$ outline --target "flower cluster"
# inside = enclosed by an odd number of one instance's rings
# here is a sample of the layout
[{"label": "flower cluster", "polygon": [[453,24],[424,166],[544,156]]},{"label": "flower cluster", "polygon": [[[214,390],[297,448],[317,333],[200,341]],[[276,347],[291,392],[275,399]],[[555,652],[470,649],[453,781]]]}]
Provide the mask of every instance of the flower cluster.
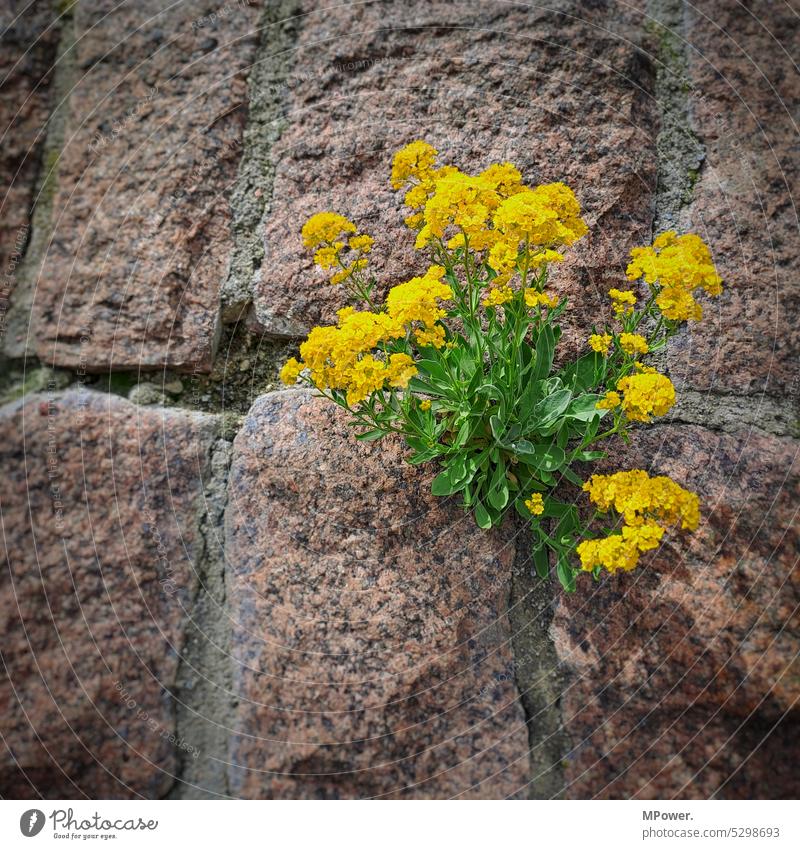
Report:
[{"label": "flower cluster", "polygon": [[293,358],[284,365],[280,375],[283,382],[291,386],[304,370],[308,368],[309,380],[320,390],[343,390],[350,406],[358,404],[372,394],[388,386],[404,390],[417,370],[412,357],[406,351],[392,351],[392,344],[413,332],[419,346],[439,347],[444,343],[445,330],[437,321],[445,315],[439,301],[452,297],[452,289],[440,281],[445,269],[433,265],[425,275],[394,287],[388,293],[385,312],[357,311],[351,307],[339,309],[337,326],[314,327],[300,347],[302,363]]},{"label": "flower cluster", "polygon": [[[510,508],[525,519],[534,535],[533,562],[538,575],[548,577],[552,567],[565,590],[572,591],[580,574],[633,570],[643,553],[657,548],[670,527],[693,531],[699,524],[699,498],[665,477],[651,477],[641,470],[594,476],[584,485],[573,467],[605,457],[597,444],[616,435],[628,440],[628,428],[666,414],[677,401],[670,378],[640,361],[663,348],[683,320],[700,318],[697,290],[716,296],[722,291],[707,246],[695,235],[662,234],[650,247],[633,249],[626,276],[646,283],[635,291],[613,288],[609,292],[614,317],[610,325],[592,329],[587,351],[571,363],[556,355],[561,316],[568,304],[547,289],[551,267],[565,259],[564,252],[588,232],[576,194],[561,181],[528,187],[518,169],[506,161],[473,175],[437,162],[438,150],[420,139],[399,150],[392,161],[390,182],[403,196],[416,248],[426,253],[425,271],[390,288],[381,302],[377,281],[367,268],[374,240],[337,212],[319,212],[302,229],[303,243],[357,305],[338,309],[336,325],[315,327],[280,373],[288,386],[299,380],[349,412],[358,439],[373,440],[391,434],[404,438],[410,463],[439,466],[430,488],[436,496],[459,495],[481,529],[497,526]],[[576,505],[559,500],[559,480],[582,486],[596,509],[588,524]],[[622,519],[620,529],[595,539],[594,522],[608,512]]]},{"label": "flower cluster", "polygon": [[396,339],[405,333],[403,326],[386,314],[355,310],[349,307],[339,311],[337,327],[315,327],[300,348],[302,363],[292,358],[283,368],[281,378],[287,383],[293,383],[304,369],[308,369],[311,382],[320,390],[338,389],[346,391],[349,405],[357,404],[372,393],[383,388],[387,382],[392,386],[404,388],[416,371],[411,357],[403,353],[386,354],[386,350],[375,352],[378,346]]},{"label": "flower cluster", "polygon": [[616,382],[616,390],[608,391],[596,405],[598,409],[614,410],[619,407],[629,421],[649,423],[653,416],[663,416],[675,405],[676,395],[674,386],[669,378],[653,369],[636,362],[637,372],[621,378]]},{"label": "flower cluster", "polygon": [[702,316],[702,307],[692,296],[699,288],[712,296],[718,296],[722,290],[722,281],[715,268],[708,248],[699,236],[692,234],[679,235],[674,231],[667,231],[656,238],[651,247],[634,248],[631,252],[631,260],[625,274],[632,281],[642,278],[655,292],[655,303],[665,318],[675,321],[700,320]]},{"label": "flower cluster", "polygon": [[[462,249],[485,253],[488,267],[493,270],[492,288],[484,297],[485,306],[500,306],[515,297],[508,283],[515,273],[520,273],[524,288],[529,274],[549,263],[563,261],[563,255],[556,249],[571,245],[587,233],[588,229],[580,214],[580,205],[572,190],[563,183],[552,183],[531,188],[524,185],[519,171],[510,163],[495,164],[473,177],[452,166],[435,167],[437,150],[424,142],[416,140],[395,154],[392,170],[392,184],[396,189],[410,184],[404,202],[415,212],[405,220],[411,228],[417,230],[416,247],[420,249],[432,243],[451,250]],[[550,295],[546,300],[532,303],[528,294],[528,306],[549,306]]]},{"label": "flower cluster", "polygon": [[366,234],[359,234],[355,224],[343,216],[332,212],[322,212],[314,215],[306,222],[301,233],[304,245],[315,250],[314,263],[326,271],[337,268],[331,277],[331,284],[343,283],[368,266],[367,254],[371,251],[374,241],[372,237]]},{"label": "flower cluster", "polygon": [[699,524],[699,500],[697,495],[684,489],[666,476],[651,477],[644,470],[631,470],[608,475],[594,475],[583,486],[590,499],[601,512],[614,511],[622,517],[624,524],[620,531],[603,538],[582,541],[576,548],[582,569],[591,572],[602,568],[612,574],[618,570],[629,571],[637,566],[641,553],[657,548],[667,528],[679,525],[683,530],[695,531]]},{"label": "flower cluster", "polygon": [[445,339],[444,327],[437,322],[446,315],[446,311],[440,307],[440,301],[452,299],[453,295],[452,288],[440,281],[446,270],[441,266],[431,266],[423,277],[415,277],[390,289],[386,301],[386,305],[389,316],[400,325],[414,326],[416,342],[422,346],[441,347]]}]

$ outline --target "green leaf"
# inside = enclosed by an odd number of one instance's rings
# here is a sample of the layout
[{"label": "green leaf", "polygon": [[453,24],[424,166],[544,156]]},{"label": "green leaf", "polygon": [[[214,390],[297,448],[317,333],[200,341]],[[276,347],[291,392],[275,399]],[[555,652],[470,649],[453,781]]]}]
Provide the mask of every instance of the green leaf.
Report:
[{"label": "green leaf", "polygon": [[549,560],[547,546],[542,545],[534,548],[532,554],[535,567],[538,576],[543,579],[548,577],[549,573]]},{"label": "green leaf", "polygon": [[604,358],[598,352],[590,352],[565,368],[562,372],[562,378],[565,384],[570,387],[577,393],[584,392],[594,388],[602,383],[602,375],[604,371]]},{"label": "green leaf", "polygon": [[428,359],[420,359],[414,363],[423,377],[427,375],[444,384],[448,384],[450,379],[444,366],[439,362]]},{"label": "green leaf", "polygon": [[556,341],[555,335],[551,326],[548,323],[542,330],[536,345],[536,360],[532,375],[533,380],[539,380],[548,376],[552,367]]},{"label": "green leaf", "polygon": [[453,494],[466,486],[467,482],[462,479],[454,480],[449,469],[437,475],[433,480],[431,486],[431,491],[434,496],[445,496]]},{"label": "green leaf", "polygon": [[356,435],[356,439],[367,442],[376,440],[381,438],[385,435],[383,431],[377,429],[373,429],[357,434]]},{"label": "green leaf", "polygon": [[494,415],[490,417],[489,423],[492,434],[497,441],[500,442],[503,436],[505,429],[502,421],[498,415]]},{"label": "green leaf", "polygon": [[542,399],[536,406],[534,411],[534,415],[538,420],[538,427],[545,427],[554,422],[565,412],[570,404],[572,394],[570,390],[562,389],[551,394]]},{"label": "green leaf", "polygon": [[435,383],[424,380],[418,376],[414,376],[409,383],[409,389],[411,392],[420,393],[431,395],[438,397],[443,397],[448,395],[448,388],[439,383]]},{"label": "green leaf", "polygon": [[582,451],[576,455],[576,459],[583,462],[587,462],[602,459],[606,456],[606,452],[602,451]]},{"label": "green leaf", "polygon": [[570,403],[565,415],[566,418],[574,419],[580,421],[589,421],[596,417],[599,418],[608,411],[596,409],[596,404],[603,396],[595,394],[585,394],[576,398]]},{"label": "green leaf", "polygon": [[576,588],[575,572],[566,557],[562,555],[558,559],[556,571],[560,582],[566,592],[574,592]]},{"label": "green leaf", "polygon": [[561,474],[570,482],[577,486],[581,487],[583,486],[583,482],[580,477],[576,474],[567,466],[566,466],[561,469]]},{"label": "green leaf", "polygon": [[526,440],[517,440],[512,449],[519,460],[535,470],[546,471],[552,471],[558,469],[564,464],[566,457],[564,450],[556,445],[550,444],[534,444]]},{"label": "green leaf", "polygon": [[479,501],[475,504],[474,511],[475,520],[478,526],[483,529],[487,529],[491,527],[492,521],[488,512],[482,503]]}]

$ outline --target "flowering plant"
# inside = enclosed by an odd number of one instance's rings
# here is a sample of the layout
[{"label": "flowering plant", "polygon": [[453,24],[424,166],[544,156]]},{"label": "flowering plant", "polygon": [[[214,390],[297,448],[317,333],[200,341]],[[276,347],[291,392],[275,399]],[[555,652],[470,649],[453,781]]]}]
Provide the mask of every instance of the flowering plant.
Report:
[{"label": "flowering plant", "polygon": [[[697,235],[661,234],[651,246],[632,250],[627,280],[642,280],[641,289],[610,290],[615,322],[589,335],[586,354],[561,366],[553,363],[567,301],[547,290],[549,266],[564,261],[563,251],[588,232],[573,190],[560,182],[529,188],[511,163],[495,164],[474,177],[451,166],[437,166],[437,150],[417,140],[395,154],[391,175],[393,189],[405,189],[406,223],[416,235],[415,248],[427,252],[432,262],[423,274],[391,288],[382,306],[376,300],[377,283],[368,271],[373,239],[345,217],[328,211],[316,214],[303,226],[302,239],[318,264],[362,306],[339,309],[337,326],[315,327],[300,348],[301,362],[290,358],[280,375],[289,386],[300,379],[349,412],[359,440],[375,440],[392,433],[402,435],[410,449],[410,464],[438,463],[431,491],[438,496],[458,495],[481,529],[498,525],[512,507],[530,523],[534,534],[534,562],[541,577],[549,575],[549,551],[555,555],[557,577],[565,589],[574,590],[577,574],[634,569],[642,553],[656,548],[669,527],[695,530],[699,522],[699,498],[669,479],[634,470],[582,480],[572,466],[604,458],[599,444],[616,435],[627,441],[629,426],[663,416],[676,402],[671,379],[641,362],[643,356],[662,347],[683,321],[699,321],[703,311],[694,296],[699,289],[716,296],[722,289],[707,247]],[[595,509],[590,515],[553,494],[562,478],[583,488]],[[600,536],[594,529],[601,514],[608,525]]]}]

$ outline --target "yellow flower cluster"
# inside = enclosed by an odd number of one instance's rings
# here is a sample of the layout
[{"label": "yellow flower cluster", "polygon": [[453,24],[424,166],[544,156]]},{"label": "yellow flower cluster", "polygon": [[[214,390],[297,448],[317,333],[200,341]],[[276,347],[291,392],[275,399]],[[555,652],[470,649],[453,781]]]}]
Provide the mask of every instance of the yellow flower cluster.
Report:
[{"label": "yellow flower cluster", "polygon": [[581,568],[585,571],[592,572],[596,568],[602,568],[612,574],[619,570],[629,571],[635,568],[639,561],[640,553],[657,548],[664,533],[663,529],[655,523],[648,523],[635,528],[624,526],[620,534],[612,534],[605,538],[582,541],[576,549],[581,561]]},{"label": "yellow flower cluster", "polygon": [[495,307],[500,306],[512,300],[514,296],[514,291],[509,285],[497,285],[490,287],[488,291],[484,294],[482,301],[483,305],[487,307]]},{"label": "yellow flower cluster", "polygon": [[340,214],[329,212],[321,212],[312,216],[304,225],[301,232],[303,243],[307,248],[315,248],[334,243],[342,234],[353,233],[357,231],[356,225]]},{"label": "yellow flower cluster", "polygon": [[650,477],[646,471],[636,469],[607,475],[594,475],[582,487],[589,494],[590,500],[603,512],[613,509],[620,514],[628,525],[637,526],[651,519],[665,526],[680,525],[683,530],[695,531],[699,524],[699,500],[697,495],[684,489],[666,476]]},{"label": "yellow flower cluster", "polygon": [[632,312],[637,300],[636,295],[630,291],[625,291],[613,288],[609,292],[614,311],[617,316],[626,315]]},{"label": "yellow flower cluster", "polygon": [[528,499],[524,501],[524,504],[531,514],[536,515],[540,515],[544,513],[544,504],[542,495],[539,493],[533,493]]},{"label": "yellow flower cluster", "polygon": [[583,570],[592,571],[599,566],[612,574],[618,570],[629,571],[637,565],[641,553],[657,548],[667,527],[679,525],[684,530],[695,531],[699,524],[699,500],[697,495],[684,489],[666,476],[651,477],[643,470],[631,470],[608,475],[593,475],[583,487],[592,501],[603,513],[613,509],[624,519],[625,524],[620,532],[601,539],[584,541],[578,545],[577,550]]},{"label": "yellow flower cluster", "polygon": [[722,281],[714,266],[709,249],[700,237],[695,234],[677,235],[676,231],[667,231],[656,238],[651,247],[634,248],[631,252],[631,260],[625,272],[629,280],[644,279],[651,287],[657,284],[661,288],[656,297],[656,304],[666,318],[677,321],[696,320],[702,319],[702,308],[692,295],[700,288],[713,296],[718,296],[722,290]]},{"label": "yellow flower cluster", "polygon": [[[499,234],[496,241],[509,247],[512,253],[517,251],[521,245],[529,252],[531,265],[536,266],[544,263],[564,259],[554,248],[571,245],[588,232],[587,226],[580,216],[580,205],[572,190],[563,183],[539,185],[535,189],[525,188],[504,200],[493,215],[493,223]],[[490,254],[490,264],[497,257]],[[506,269],[496,268],[499,273]]]},{"label": "yellow flower cluster", "polygon": [[401,188],[413,178],[420,183],[426,182],[432,178],[436,159],[438,152],[435,148],[426,142],[418,140],[408,144],[397,152],[394,156],[391,173],[391,185],[396,190]]},{"label": "yellow flower cluster", "polygon": [[554,308],[558,303],[558,296],[549,294],[545,292],[540,292],[531,288],[524,289],[524,299],[527,306],[532,309],[538,306],[543,306],[549,308]]},{"label": "yellow flower cluster", "polygon": [[663,416],[674,406],[676,398],[675,388],[669,378],[653,369],[637,363],[638,372],[622,378],[617,382],[616,391],[610,391],[595,405],[599,409],[613,409],[621,405],[627,418],[632,421],[649,422],[652,416]]},{"label": "yellow flower cluster", "polygon": [[389,291],[386,301],[388,315],[399,325],[414,326],[416,339],[420,345],[432,345],[438,348],[444,343],[444,328],[436,322],[446,315],[446,311],[440,307],[439,302],[453,297],[453,292],[450,286],[440,281],[446,270],[440,266],[431,266],[424,276],[415,278],[394,287]]},{"label": "yellow flower cluster", "polygon": [[[489,265],[498,274],[497,285],[502,286],[512,277],[520,263],[527,271],[564,258],[556,248],[571,245],[585,234],[588,228],[580,216],[579,204],[572,190],[561,182],[530,188],[523,184],[520,172],[510,163],[495,164],[473,177],[452,166],[435,167],[437,150],[423,141],[414,141],[399,151],[394,157],[391,180],[395,189],[411,184],[405,196],[405,204],[415,211],[405,222],[417,231],[416,248],[423,248],[433,239],[445,240],[450,250],[467,245],[474,251],[488,250]],[[492,294],[488,305],[499,305],[502,295]]]},{"label": "yellow flower cluster", "polygon": [[[314,215],[306,222],[301,233],[304,245],[315,250],[314,263],[326,271],[340,266],[332,276],[330,281],[334,284],[342,283],[355,273],[367,267],[368,263],[366,256],[371,250],[374,239],[366,234],[357,234],[356,225],[343,216],[330,212],[322,212]],[[345,261],[342,256],[346,248],[350,251],[349,258]]]},{"label": "yellow flower cluster", "polygon": [[645,338],[639,334],[624,332],[620,334],[619,341],[620,348],[627,354],[633,356],[640,354],[645,354],[649,352],[649,347]]},{"label": "yellow flower cluster", "polygon": [[293,384],[304,369],[308,369],[311,382],[320,389],[346,390],[349,405],[360,403],[373,392],[385,388],[386,384],[396,388],[405,388],[417,370],[410,355],[403,353],[386,354],[375,350],[414,331],[418,344],[441,347],[445,339],[445,330],[437,321],[446,314],[438,302],[453,297],[452,289],[440,281],[445,271],[442,267],[432,266],[425,275],[394,287],[388,293],[385,312],[356,311],[352,306],[339,310],[337,326],[314,327],[300,348],[302,362],[290,358],[281,371],[281,380],[288,385]]},{"label": "yellow flower cluster", "polygon": [[594,334],[589,337],[588,342],[591,349],[597,353],[608,354],[613,340],[612,336],[609,334]]}]

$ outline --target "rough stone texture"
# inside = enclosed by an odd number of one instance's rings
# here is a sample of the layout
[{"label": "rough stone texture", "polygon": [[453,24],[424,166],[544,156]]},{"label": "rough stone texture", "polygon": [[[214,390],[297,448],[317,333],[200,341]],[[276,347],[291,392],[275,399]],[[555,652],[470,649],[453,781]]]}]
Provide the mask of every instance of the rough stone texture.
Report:
[{"label": "rough stone texture", "polygon": [[800,29],[797,14],[787,6],[759,0],[744,7],[724,0],[708,0],[687,6],[686,21],[692,127],[707,151],[686,223],[708,240],[728,289],[718,301],[706,302],[706,319],[689,335],[684,335],[673,345],[672,368],[677,380],[695,389],[800,397],[797,363],[800,359],[800,335],[797,330],[797,316],[800,309],[800,237],[797,212],[791,196],[800,179],[797,151],[797,117],[800,106],[800,80],[795,63]]},{"label": "rough stone texture", "polygon": [[633,574],[606,579],[596,586],[586,579],[575,596],[559,596],[553,628],[556,650],[568,675],[561,696],[565,724],[573,744],[565,758],[568,797],[707,798],[795,798],[800,790],[796,768],[800,671],[797,661],[800,644],[798,576],[800,468],[797,442],[753,432],[719,434],[700,427],[665,425],[640,432],[629,451],[616,453],[612,468],[644,467],[666,474],[701,494],[704,521],[693,538],[669,544]]},{"label": "rough stone texture", "polygon": [[0,570],[0,652],[4,669],[0,678],[0,793],[3,797],[96,798],[162,795],[172,784],[177,755],[196,741],[176,739],[172,691],[176,678],[184,628],[197,584],[194,562],[201,553],[197,514],[202,508],[202,481],[213,436],[211,417],[139,408],[117,397],[73,390],[64,394],[35,395],[0,412],[0,460],[4,483],[0,500],[3,521],[2,566]]},{"label": "rough stone texture", "polygon": [[559,270],[557,289],[575,296],[583,313],[595,320],[602,294],[619,279],[627,249],[649,238],[655,180],[656,105],[652,96],[653,67],[641,48],[643,16],[629,4],[562,2],[548,5],[422,1],[405,3],[381,2],[333,7],[317,12],[306,2],[293,66],[288,77],[287,127],[272,152],[275,163],[274,197],[266,228],[264,267],[255,288],[256,317],[267,332],[299,335],[319,320],[330,321],[343,296],[312,265],[298,233],[308,215],[323,208],[338,210],[378,237],[373,251],[374,269],[385,288],[419,272],[424,259],[413,251],[413,235],[403,226],[402,194],[391,191],[388,181],[391,159],[396,149],[416,138],[426,138],[442,152],[441,160],[474,172],[504,158],[516,163],[530,183],[564,180],[576,190],[593,231],[576,249],[569,267]]},{"label": "rough stone texture", "polygon": [[30,3],[15,0],[0,10],[0,30],[2,37],[0,62],[0,275],[0,350],[4,342],[6,313],[19,281],[18,267],[24,255],[30,235],[30,222],[50,106],[52,67],[58,40],[59,28],[55,22],[56,16],[48,3],[31,7]]},{"label": "rough stone texture", "polygon": [[34,303],[34,320],[38,335],[37,354],[48,363],[96,370],[169,366],[189,370],[210,370],[219,327],[219,291],[227,269],[232,243],[227,195],[236,175],[247,113],[246,78],[257,40],[258,3],[228,5],[228,13],[220,14],[218,0],[192,0],[167,7],[159,0],[118,3],[108,0],[87,0],[74,6],[76,86],[72,92],[52,216],[53,235],[45,257]]},{"label": "rough stone texture", "polygon": [[403,463],[400,444],[361,444],[329,404],[301,390],[266,395],[255,404],[234,444],[226,524],[235,690],[239,700],[229,776],[231,791],[236,796],[281,798],[448,797],[506,798],[524,791],[528,778],[527,734],[513,674],[507,612],[513,544],[478,530],[457,506],[429,495],[429,474]]}]

